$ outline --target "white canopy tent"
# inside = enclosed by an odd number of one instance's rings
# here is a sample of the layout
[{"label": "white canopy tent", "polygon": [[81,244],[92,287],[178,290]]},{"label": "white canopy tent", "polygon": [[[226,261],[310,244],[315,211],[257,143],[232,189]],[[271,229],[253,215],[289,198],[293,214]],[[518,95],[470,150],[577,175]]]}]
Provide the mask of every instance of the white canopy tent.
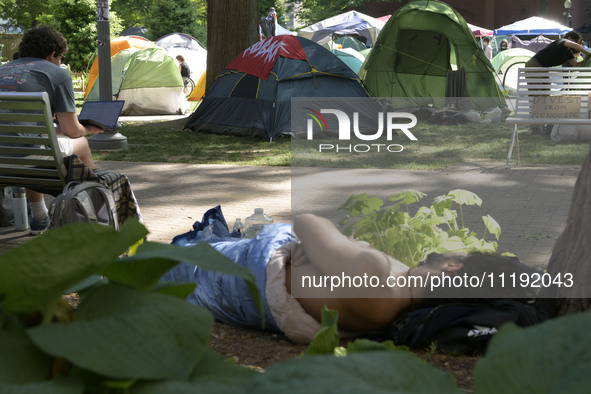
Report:
[{"label": "white canopy tent", "polygon": [[563,35],[572,30],[572,28],[560,24],[560,23],[539,17],[533,16],[499,28],[494,31],[495,36],[496,35]]},{"label": "white canopy tent", "polygon": [[366,38],[368,46],[373,46],[380,32],[383,28],[385,24],[384,22],[356,11],[350,11],[345,13],[329,18],[299,30],[298,35],[311,40],[321,45],[331,41],[334,35],[356,35]]},{"label": "white canopy tent", "polygon": [[180,33],[170,33],[161,37],[155,41],[155,44],[168,52],[171,57],[176,58],[177,55],[182,55],[186,61],[191,71],[191,77],[196,83],[206,70],[207,50],[200,44],[198,40],[188,34]]}]

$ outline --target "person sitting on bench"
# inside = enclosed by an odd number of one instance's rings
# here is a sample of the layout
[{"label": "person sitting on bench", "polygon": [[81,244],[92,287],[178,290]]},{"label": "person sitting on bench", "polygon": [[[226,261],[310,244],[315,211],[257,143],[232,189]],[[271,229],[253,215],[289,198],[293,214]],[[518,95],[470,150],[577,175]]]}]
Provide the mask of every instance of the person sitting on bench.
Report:
[{"label": "person sitting on bench", "polygon": [[[92,126],[83,126],[78,120],[76,113],[76,106],[72,79],[70,74],[67,70],[60,67],[68,50],[68,42],[61,33],[48,26],[40,26],[25,31],[19,46],[19,58],[0,67],[0,90],[11,92],[47,92],[50,101],[51,111],[55,114],[58,124],[56,131],[60,150],[63,156],[69,156],[75,154],[91,169],[95,167],[88,142],[85,136],[92,134],[103,133],[102,129]],[[43,198],[43,194],[33,190],[27,189],[27,197],[30,203],[32,216],[30,223],[30,233],[36,235],[45,232],[49,224],[48,209]]]}]

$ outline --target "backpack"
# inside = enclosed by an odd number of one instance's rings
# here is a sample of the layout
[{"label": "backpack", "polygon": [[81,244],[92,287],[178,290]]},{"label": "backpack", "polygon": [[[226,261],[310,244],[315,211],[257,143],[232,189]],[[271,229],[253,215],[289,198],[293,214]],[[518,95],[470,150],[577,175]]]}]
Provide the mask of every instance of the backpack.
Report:
[{"label": "backpack", "polygon": [[396,345],[403,345],[412,349],[429,347],[433,342],[439,350],[448,353],[460,353],[466,355],[476,355],[484,353],[488,342],[503,324],[510,322],[520,326],[527,326],[539,323],[548,318],[551,313],[550,309],[540,305],[537,301],[523,302],[512,299],[485,299],[473,302],[451,302],[407,312],[394,321],[390,329],[391,337]]},{"label": "backpack", "polygon": [[117,230],[119,229],[118,217],[115,202],[112,191],[100,183],[88,181],[90,182],[69,182],[64,188],[62,193],[55,198],[50,207],[49,211],[50,223],[49,228],[52,229],[68,224],[82,222],[91,222],[111,226]]}]

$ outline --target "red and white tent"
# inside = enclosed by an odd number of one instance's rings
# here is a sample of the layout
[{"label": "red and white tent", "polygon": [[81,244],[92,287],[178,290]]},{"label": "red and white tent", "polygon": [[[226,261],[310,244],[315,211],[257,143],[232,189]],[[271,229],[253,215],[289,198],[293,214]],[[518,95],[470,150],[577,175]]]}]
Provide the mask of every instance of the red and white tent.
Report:
[{"label": "red and white tent", "polygon": [[467,23],[468,26],[476,38],[477,37],[490,37],[494,35],[494,31],[484,28],[473,25],[469,23]]}]

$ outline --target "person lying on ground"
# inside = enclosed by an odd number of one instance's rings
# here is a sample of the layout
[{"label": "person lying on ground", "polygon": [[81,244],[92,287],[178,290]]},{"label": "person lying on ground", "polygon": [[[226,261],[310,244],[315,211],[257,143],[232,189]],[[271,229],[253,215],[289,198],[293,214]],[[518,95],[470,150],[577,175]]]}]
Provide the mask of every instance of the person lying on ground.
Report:
[{"label": "person lying on ground", "polygon": [[[25,31],[19,46],[19,58],[0,67],[0,91],[17,92],[47,92],[52,112],[55,114],[58,123],[56,130],[60,150],[64,157],[75,154],[92,170],[95,166],[86,135],[102,133],[103,129],[93,126],[83,126],[78,120],[72,79],[70,74],[67,70],[60,67],[68,50],[68,43],[61,33],[48,26],[39,26]],[[30,225],[31,234],[36,235],[45,231],[49,223],[48,210],[43,198],[43,194],[33,190],[27,189],[27,197],[31,206],[32,216]]]},{"label": "person lying on ground", "polygon": [[[429,299],[444,297],[448,299],[474,297],[467,288],[444,288],[429,292],[428,278],[447,276],[480,275],[486,271],[496,276],[499,272],[529,272],[528,268],[513,258],[479,253],[454,253],[430,254],[423,264],[412,268],[365,243],[361,243],[345,236],[327,219],[311,214],[303,214],[296,217],[293,226],[283,223],[268,225],[253,239],[216,238],[208,242],[217,250],[236,263],[250,270],[255,276],[264,304],[265,329],[280,331],[295,343],[309,343],[320,328],[321,312],[325,306],[338,312],[338,323],[342,336],[355,336],[362,333],[386,329],[399,315],[416,307]],[[219,322],[245,327],[261,328],[261,317],[254,300],[243,280],[233,276],[203,270],[188,264],[180,264],[163,276],[163,281],[197,282],[197,289],[186,299],[190,302],[208,309]],[[333,278],[347,278],[370,278],[365,284],[349,286],[335,286]],[[484,287],[476,297],[498,297],[497,289]]]}]

